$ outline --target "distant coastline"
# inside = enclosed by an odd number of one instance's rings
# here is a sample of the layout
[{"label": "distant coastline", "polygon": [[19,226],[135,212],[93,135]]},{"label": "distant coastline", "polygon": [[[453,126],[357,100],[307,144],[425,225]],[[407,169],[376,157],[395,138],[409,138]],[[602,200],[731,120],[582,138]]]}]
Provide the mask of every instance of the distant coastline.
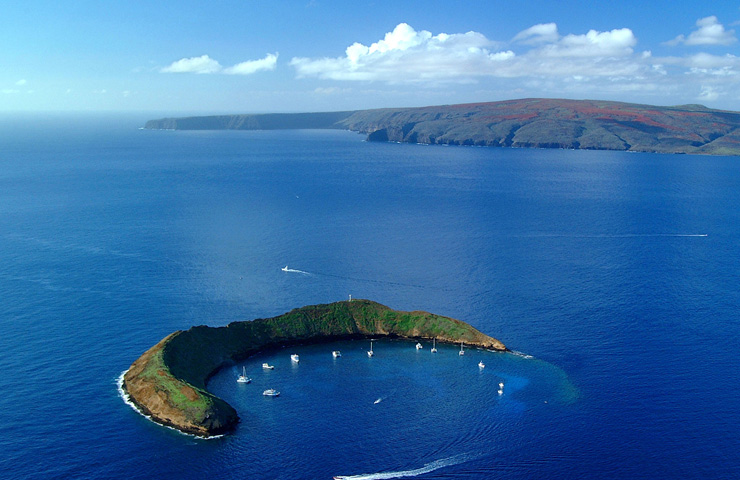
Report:
[{"label": "distant coastline", "polygon": [[605,101],[553,99],[522,99],[506,101],[455,105],[331,112],[205,116],[160,119],[147,121],[144,128],[171,130],[265,130],[288,129],[343,129],[366,134],[369,141],[498,147],[608,150],[661,153],[724,155],[740,155],[740,112],[710,109],[701,105],[657,106]]},{"label": "distant coastline", "polygon": [[369,300],[354,300],[298,308],[277,317],[234,323],[218,328],[200,326],[170,334],[136,360],[123,377],[122,388],[128,395],[128,399],[143,413],[156,422],[190,434],[206,437],[228,433],[239,421],[239,416],[231,405],[207,391],[206,384],[209,378],[224,366],[243,359],[264,349],[286,344],[325,342],[344,338],[387,337],[418,339],[436,339],[440,343],[456,343],[462,341],[468,346],[500,351],[508,351],[503,343],[458,320],[425,312],[408,312],[398,311]]}]

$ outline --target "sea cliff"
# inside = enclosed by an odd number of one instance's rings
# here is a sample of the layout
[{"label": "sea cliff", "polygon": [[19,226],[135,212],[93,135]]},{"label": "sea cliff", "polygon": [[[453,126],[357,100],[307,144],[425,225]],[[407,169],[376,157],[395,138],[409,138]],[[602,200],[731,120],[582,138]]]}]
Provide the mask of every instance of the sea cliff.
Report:
[{"label": "sea cliff", "polygon": [[385,337],[437,339],[439,343],[456,343],[462,341],[471,346],[498,351],[506,351],[504,344],[459,320],[420,311],[408,312],[398,311],[369,300],[355,300],[298,308],[277,317],[232,323],[224,327],[197,326],[185,331],[174,332],[152,347],[133,363],[124,376],[123,387],[136,407],[157,422],[194,435],[205,437],[227,433],[240,421],[236,410],[226,402],[207,391],[207,380],[221,368],[268,348],[289,344],[323,342],[344,338]]},{"label": "sea cliff", "polygon": [[549,148],[615,150],[643,152],[727,155],[740,155],[740,113],[706,108],[700,105],[660,106],[593,100],[540,99],[535,98],[493,102],[408,108],[393,108],[338,112],[216,116],[160,119],[147,122],[145,129],[298,129],[310,128],[343,129],[366,134],[369,141],[521,148]]}]

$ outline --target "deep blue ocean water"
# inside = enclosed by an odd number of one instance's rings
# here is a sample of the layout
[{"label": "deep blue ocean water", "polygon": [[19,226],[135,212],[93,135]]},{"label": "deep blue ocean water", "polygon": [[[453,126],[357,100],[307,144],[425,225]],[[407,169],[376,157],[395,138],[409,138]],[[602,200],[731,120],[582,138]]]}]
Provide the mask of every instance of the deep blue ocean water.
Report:
[{"label": "deep blue ocean water", "polygon": [[[146,115],[0,117],[0,424],[0,469],[7,478],[231,478],[320,479],[340,475],[368,478],[568,479],[577,478],[740,478],[740,341],[740,160],[736,158],[581,151],[474,148],[366,143],[360,135],[336,131],[186,132],[140,130]],[[455,346],[444,346],[436,356],[405,342],[378,341],[372,360],[365,356],[366,342],[303,346],[266,353],[220,371],[209,387],[236,407],[243,420],[233,435],[205,442],[153,424],[129,407],[118,394],[117,379],[139,355],[173,330],[276,315],[299,306],[347,299],[370,298],[400,310],[425,310],[462,319],[528,356],[471,351],[461,358]],[[242,386],[234,381],[244,365],[254,382]],[[282,392],[279,398],[263,398],[261,391],[272,386]],[[289,353],[300,353],[300,365],[290,365]],[[275,371],[262,371],[264,361],[275,364]],[[341,349],[344,356],[332,360],[332,349]],[[280,271],[286,265],[306,273]]]}]

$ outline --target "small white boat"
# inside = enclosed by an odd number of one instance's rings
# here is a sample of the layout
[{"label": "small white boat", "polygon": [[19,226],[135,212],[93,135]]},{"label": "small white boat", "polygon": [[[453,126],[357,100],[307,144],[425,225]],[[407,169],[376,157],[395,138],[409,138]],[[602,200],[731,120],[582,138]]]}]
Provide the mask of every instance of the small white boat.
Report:
[{"label": "small white boat", "polygon": [[244,366],[243,368],[243,373],[237,378],[237,382],[240,383],[250,383],[251,381],[251,379],[250,378],[246,376],[246,370]]},{"label": "small white boat", "polygon": [[341,352],[338,350],[334,350],[336,351],[332,351],[332,355],[334,358],[341,357]]},{"label": "small white boat", "polygon": [[292,362],[295,363],[299,363],[299,355],[295,354],[292,354],[290,357]]},{"label": "small white boat", "polygon": [[263,394],[265,396],[276,397],[280,395],[280,392],[276,391],[276,390],[271,388],[264,391]]},{"label": "small white boat", "polygon": [[503,389],[504,385],[504,383],[502,382],[499,383],[499,388],[502,389]]},{"label": "small white boat", "polygon": [[423,348],[422,344],[418,342],[417,343],[415,347],[417,351],[418,350],[419,350]]},{"label": "small white boat", "polygon": [[274,366],[270,365],[267,363],[263,363],[262,366],[263,369],[267,370],[271,370],[275,368]]},{"label": "small white boat", "polygon": [[368,357],[372,357],[374,356],[373,347],[373,343],[371,339],[371,342],[370,349],[367,353]]},{"label": "small white boat", "polygon": [[433,341],[433,346],[431,350],[431,353],[437,353],[436,344],[436,338],[434,338]]},{"label": "small white boat", "polygon": [[478,365],[480,369],[486,368],[485,367],[485,365],[483,361],[480,361]]},{"label": "small white boat", "polygon": [[287,264],[285,267],[280,270],[287,272],[288,271],[289,271]]},{"label": "small white boat", "polygon": [[465,354],[464,350],[464,346],[462,341],[461,344],[461,348],[459,352],[459,355],[462,356]]}]

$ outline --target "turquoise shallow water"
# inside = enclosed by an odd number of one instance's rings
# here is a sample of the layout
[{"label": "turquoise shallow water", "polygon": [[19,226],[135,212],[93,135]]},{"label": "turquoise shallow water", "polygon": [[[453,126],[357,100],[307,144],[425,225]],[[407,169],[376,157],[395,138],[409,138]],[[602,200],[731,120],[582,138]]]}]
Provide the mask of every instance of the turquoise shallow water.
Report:
[{"label": "turquoise shallow water", "polygon": [[[735,158],[628,154],[612,152],[462,148],[366,143],[357,134],[327,131],[241,132],[167,132],[138,130],[146,116],[89,117],[0,118],[0,288],[4,300],[0,318],[0,417],[8,433],[0,439],[0,468],[15,478],[329,478],[340,475],[374,478],[734,478],[739,476],[737,369],[740,172]],[[210,441],[198,440],[152,424],[121,401],[115,380],[141,353],[174,330],[277,315],[299,306],[347,299],[349,294],[405,310],[419,309],[459,318],[534,358],[474,351],[460,359],[454,346],[434,358],[402,342],[378,342],[376,358],[367,359],[363,342],[296,347],[302,363],[290,368],[287,351],[267,352],[244,362],[254,383],[241,386],[234,379],[242,364],[223,369],[209,386],[236,406],[243,420],[234,435]],[[283,392],[270,400],[258,393],[269,385]],[[274,372],[261,372],[262,361],[276,364]],[[329,352],[338,347],[344,356],[334,362]],[[504,395],[497,396],[498,381],[505,382]],[[286,265],[306,273],[280,271]]]}]

